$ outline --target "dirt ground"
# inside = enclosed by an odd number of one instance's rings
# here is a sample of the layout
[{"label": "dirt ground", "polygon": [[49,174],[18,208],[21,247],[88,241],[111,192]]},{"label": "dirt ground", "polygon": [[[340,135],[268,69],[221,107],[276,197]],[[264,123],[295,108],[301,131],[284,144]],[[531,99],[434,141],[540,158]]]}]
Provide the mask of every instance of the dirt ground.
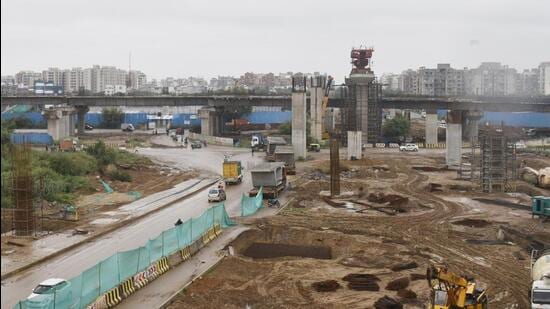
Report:
[{"label": "dirt ground", "polygon": [[[456,171],[444,169],[442,154],[404,154],[396,152],[368,152],[367,159],[342,163],[344,170],[341,181],[342,195],[339,199],[326,200],[322,197],[329,188],[326,161],[320,156],[298,166],[298,171],[304,173],[305,183],[289,192],[294,198],[290,205],[276,216],[255,221],[251,230],[243,234],[231,244],[236,255],[227,257],[215,268],[191,285],[176,298],[169,308],[191,307],[196,308],[269,308],[375,308],[375,302],[386,295],[409,308],[423,308],[428,300],[429,288],[425,278],[426,268],[432,264],[445,264],[455,273],[473,276],[480,286],[488,290],[490,308],[528,308],[529,270],[529,256],[531,249],[550,245],[550,223],[530,216],[530,197],[525,192],[484,194],[470,181],[458,180]],[[300,249],[285,248],[286,257],[252,258],[247,256],[247,248],[256,243],[279,245],[262,253],[268,255],[279,250],[281,244],[295,246]],[[351,274],[362,274],[367,277],[376,277],[366,290],[356,290],[357,286],[345,280]],[[315,258],[320,246],[324,250],[330,247],[331,259]],[[533,158],[538,164],[550,166],[549,158]],[[522,191],[534,190],[532,186],[526,183],[516,186]],[[398,291],[390,289],[396,285],[400,285]],[[408,269],[401,269],[405,264],[410,264]],[[319,291],[319,286],[331,291]]]}]

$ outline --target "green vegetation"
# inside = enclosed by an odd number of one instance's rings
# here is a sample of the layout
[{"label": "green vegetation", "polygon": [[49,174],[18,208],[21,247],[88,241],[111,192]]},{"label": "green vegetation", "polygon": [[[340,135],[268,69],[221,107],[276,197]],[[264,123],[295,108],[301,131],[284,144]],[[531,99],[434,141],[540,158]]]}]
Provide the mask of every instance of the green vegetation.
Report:
[{"label": "green vegetation", "polygon": [[102,123],[102,127],[110,129],[120,129],[120,126],[123,121],[124,117],[124,113],[121,109],[114,107],[110,107],[112,108],[103,108],[102,111],[102,116],[103,118]]},{"label": "green vegetation", "polygon": [[406,136],[409,132],[410,128],[410,121],[403,116],[398,115],[394,118],[385,122],[383,126],[383,135],[386,137],[402,137]]},{"label": "green vegetation", "polygon": [[[129,182],[133,181],[131,175],[118,167],[127,167],[137,164],[150,164],[151,160],[129,152],[107,147],[104,142],[100,141],[86,149],[86,152],[46,152],[33,150],[31,156],[31,171],[34,183],[33,194],[38,199],[41,195],[46,201],[67,204],[71,204],[75,202],[78,193],[88,193],[95,192],[96,182],[93,176],[98,175],[105,175],[115,180]],[[12,127],[2,123],[1,184],[1,197],[2,207],[13,207],[12,178],[12,171],[11,144],[9,138]]]}]

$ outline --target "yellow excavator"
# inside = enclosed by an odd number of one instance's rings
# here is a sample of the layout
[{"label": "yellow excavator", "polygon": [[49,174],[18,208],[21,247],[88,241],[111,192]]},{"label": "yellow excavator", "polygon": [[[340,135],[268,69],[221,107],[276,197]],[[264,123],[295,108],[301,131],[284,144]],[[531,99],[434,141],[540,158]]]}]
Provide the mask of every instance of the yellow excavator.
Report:
[{"label": "yellow excavator", "polygon": [[[328,109],[329,92],[333,81],[333,77],[329,75],[327,78],[325,86],[325,91],[324,96],[322,100],[322,114],[325,118],[327,107]],[[322,135],[322,139],[328,139],[329,137],[329,133],[325,128],[325,130]]]},{"label": "yellow excavator", "polygon": [[427,269],[427,278],[431,291],[429,309],[486,309],[488,301],[486,291],[477,287],[473,279],[457,275],[443,266],[432,266]]}]

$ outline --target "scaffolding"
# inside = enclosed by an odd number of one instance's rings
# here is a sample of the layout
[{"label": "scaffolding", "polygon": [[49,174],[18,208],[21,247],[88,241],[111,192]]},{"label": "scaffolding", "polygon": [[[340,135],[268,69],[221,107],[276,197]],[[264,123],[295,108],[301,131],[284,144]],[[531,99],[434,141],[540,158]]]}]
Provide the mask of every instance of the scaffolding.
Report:
[{"label": "scaffolding", "polygon": [[33,201],[33,181],[31,171],[31,152],[30,147],[26,144],[21,145],[14,145],[12,149],[12,160],[13,164],[12,175],[12,184],[13,200],[14,204],[12,220],[12,225],[15,235],[22,236],[31,236],[35,235],[37,231],[36,226],[37,221],[35,217]]},{"label": "scaffolding", "polygon": [[[479,131],[479,144],[472,143],[471,164],[472,168],[471,173],[471,180],[479,179],[482,192],[512,192],[516,190],[517,170],[515,141],[511,135],[506,133],[505,127],[487,127]],[[479,166],[479,177],[474,167]]]}]

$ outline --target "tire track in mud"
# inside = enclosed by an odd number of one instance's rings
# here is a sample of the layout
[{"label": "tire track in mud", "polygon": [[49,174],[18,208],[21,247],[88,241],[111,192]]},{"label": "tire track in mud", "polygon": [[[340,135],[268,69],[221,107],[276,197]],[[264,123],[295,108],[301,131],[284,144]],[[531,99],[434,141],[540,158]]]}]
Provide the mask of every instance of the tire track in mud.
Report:
[{"label": "tire track in mud", "polygon": [[[418,241],[431,248],[436,249],[435,252],[453,261],[453,269],[467,270],[482,278],[485,283],[490,282],[501,289],[509,292],[521,308],[528,308],[528,301],[526,293],[528,286],[521,283],[526,282],[527,276],[509,265],[509,261],[499,259],[491,249],[466,244],[462,239],[454,236],[451,230],[443,224],[438,224],[443,222],[463,213],[463,207],[456,203],[444,200],[431,193],[422,190],[421,185],[430,178],[411,169],[407,175],[408,179],[404,185],[398,184],[391,186],[395,191],[412,196],[421,201],[427,201],[437,206],[434,210],[417,216],[402,217],[395,221],[404,221],[408,224],[414,224],[416,230],[423,229],[433,232],[423,233],[426,239]],[[467,257],[476,257],[474,256],[490,257],[490,264],[475,266],[475,262],[469,261]],[[457,252],[466,255],[466,257],[457,256]],[[408,217],[414,220],[400,220]],[[420,195],[418,191],[424,191]]]}]

